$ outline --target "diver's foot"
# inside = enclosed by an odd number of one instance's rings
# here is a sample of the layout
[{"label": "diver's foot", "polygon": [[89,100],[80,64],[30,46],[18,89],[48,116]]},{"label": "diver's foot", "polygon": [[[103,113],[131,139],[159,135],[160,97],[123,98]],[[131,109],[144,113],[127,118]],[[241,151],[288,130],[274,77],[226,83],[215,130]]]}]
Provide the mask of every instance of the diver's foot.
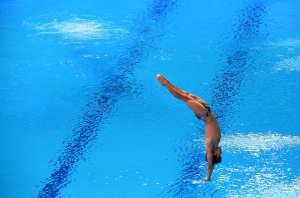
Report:
[{"label": "diver's foot", "polygon": [[156,77],[157,79],[161,84],[162,85],[164,86],[165,85],[167,81],[166,80],[161,74],[157,74]]}]

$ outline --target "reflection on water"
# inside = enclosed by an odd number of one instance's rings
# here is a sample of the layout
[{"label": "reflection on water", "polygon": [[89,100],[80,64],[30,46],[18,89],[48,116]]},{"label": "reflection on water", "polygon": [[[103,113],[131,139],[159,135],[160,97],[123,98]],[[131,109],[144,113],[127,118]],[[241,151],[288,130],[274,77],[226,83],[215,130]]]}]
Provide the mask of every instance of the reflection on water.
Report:
[{"label": "reflection on water", "polygon": [[230,135],[222,137],[222,147],[227,150],[226,151],[230,152],[234,151],[235,152],[249,152],[249,154],[254,155],[259,152],[264,151],[276,150],[285,148],[294,147],[300,146],[300,137],[296,136],[285,136],[278,134],[269,132],[265,134],[261,133],[254,133],[244,134],[238,133],[235,135]]},{"label": "reflection on water", "polygon": [[30,25],[40,33],[38,34],[55,34],[62,35],[62,39],[79,40],[105,39],[124,38],[129,32],[127,29],[119,27],[110,23],[99,20],[93,19],[87,19],[76,17],[72,17],[72,18],[60,21],[62,19],[55,19],[51,22],[48,22],[44,24],[33,23],[28,21],[25,23]]},{"label": "reflection on water", "polygon": [[285,40],[274,42],[270,42],[269,44],[272,49],[276,51],[276,54],[279,60],[277,62],[273,68],[274,71],[285,71],[289,73],[289,72],[296,71],[300,71],[300,58],[299,54],[300,46],[300,40],[291,38]]},{"label": "reflection on water", "polygon": [[[221,147],[228,152],[240,153],[245,152],[249,152],[250,155],[257,155],[254,153],[258,153],[264,151],[277,150],[287,148],[300,146],[300,136],[286,136],[275,133],[267,132],[269,133],[250,133],[248,134],[238,133],[235,135],[228,135],[222,136]],[[199,139],[194,139],[194,142],[199,142],[199,144],[203,144],[204,142],[203,138]]]},{"label": "reflection on water", "polygon": [[[236,165],[231,168],[225,168],[219,171],[223,176],[219,178],[220,182],[217,184],[217,188],[221,190],[227,192],[221,197],[270,197],[289,198],[300,197],[300,178],[299,176],[290,180],[285,179],[287,174],[290,174],[289,171],[279,166],[273,165],[275,167],[265,165],[259,166],[248,167]],[[229,186],[226,189],[222,186]]]},{"label": "reflection on water", "polygon": [[270,42],[269,44],[273,47],[277,48],[278,47],[284,47],[289,49],[294,48],[299,48],[300,46],[300,40],[298,39],[289,39],[285,40],[276,42]]},{"label": "reflection on water", "polygon": [[300,71],[300,56],[296,56],[298,57],[284,59],[277,63],[277,64],[274,69],[276,71],[285,70],[283,71],[289,72],[296,71]]}]

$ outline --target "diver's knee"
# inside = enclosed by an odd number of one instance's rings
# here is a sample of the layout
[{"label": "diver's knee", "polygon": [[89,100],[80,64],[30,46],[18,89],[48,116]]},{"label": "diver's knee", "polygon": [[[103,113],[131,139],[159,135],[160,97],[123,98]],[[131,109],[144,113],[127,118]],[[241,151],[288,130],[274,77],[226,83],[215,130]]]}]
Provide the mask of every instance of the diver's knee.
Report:
[{"label": "diver's knee", "polygon": [[190,92],[185,92],[185,95],[190,98],[193,98],[193,94],[189,93]]}]

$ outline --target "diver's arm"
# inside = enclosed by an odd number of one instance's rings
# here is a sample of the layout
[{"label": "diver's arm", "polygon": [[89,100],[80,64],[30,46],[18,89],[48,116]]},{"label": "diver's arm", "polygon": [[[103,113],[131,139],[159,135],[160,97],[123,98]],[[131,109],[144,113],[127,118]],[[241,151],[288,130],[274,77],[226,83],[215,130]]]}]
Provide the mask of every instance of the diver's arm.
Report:
[{"label": "diver's arm", "polygon": [[207,157],[207,177],[203,180],[205,181],[209,181],[211,180],[211,176],[214,168],[214,164],[212,163],[213,159],[212,151],[211,147],[207,145],[206,151]]}]

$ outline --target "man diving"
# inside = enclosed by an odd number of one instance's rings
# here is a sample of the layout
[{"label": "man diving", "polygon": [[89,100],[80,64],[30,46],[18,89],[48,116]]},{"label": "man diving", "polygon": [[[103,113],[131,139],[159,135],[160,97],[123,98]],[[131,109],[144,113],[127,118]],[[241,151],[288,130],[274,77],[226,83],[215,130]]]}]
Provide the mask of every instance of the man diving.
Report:
[{"label": "man diving", "polygon": [[209,106],[204,100],[199,97],[194,95],[179,88],[171,83],[165,78],[161,74],[157,74],[156,77],[159,82],[168,89],[171,94],[176,98],[181,100],[186,103],[186,104],[194,113],[197,118],[201,120],[205,123],[206,150],[207,168],[207,176],[203,181],[210,181],[212,173],[214,168],[214,164],[221,163],[221,157],[222,149],[218,145],[220,141],[221,136],[220,127],[216,118],[211,110]]}]

